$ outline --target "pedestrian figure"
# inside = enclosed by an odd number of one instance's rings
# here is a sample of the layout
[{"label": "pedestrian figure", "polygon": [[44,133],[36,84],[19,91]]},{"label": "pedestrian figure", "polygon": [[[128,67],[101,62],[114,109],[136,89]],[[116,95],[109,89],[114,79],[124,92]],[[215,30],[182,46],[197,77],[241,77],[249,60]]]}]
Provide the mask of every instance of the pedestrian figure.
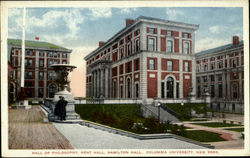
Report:
[{"label": "pedestrian figure", "polygon": [[64,100],[64,98],[65,97],[59,96],[60,100],[58,101],[56,105],[54,114],[57,116],[59,116],[61,121],[64,120],[66,120],[66,106],[68,102]]}]

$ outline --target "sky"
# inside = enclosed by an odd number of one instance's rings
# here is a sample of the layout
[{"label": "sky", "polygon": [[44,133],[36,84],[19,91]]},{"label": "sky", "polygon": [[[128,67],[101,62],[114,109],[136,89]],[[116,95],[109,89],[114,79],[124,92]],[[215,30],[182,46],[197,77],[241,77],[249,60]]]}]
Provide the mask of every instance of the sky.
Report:
[{"label": "sky", "polygon": [[[78,67],[72,72],[71,86],[72,92],[75,97],[85,96],[85,62],[83,59],[86,55],[97,48],[99,41],[106,41],[119,31],[125,27],[125,18],[135,19],[140,16],[145,16],[158,18],[162,19],[194,24],[198,24],[200,28],[196,31],[195,40],[195,52],[205,50],[226,44],[231,43],[233,35],[238,35],[241,41],[243,38],[243,9],[239,7],[156,7],[119,8],[102,8],[26,8],[26,20],[25,31],[26,40],[35,40],[35,37],[40,37],[39,41],[44,41],[65,47],[72,50],[70,63]],[[8,8],[8,38],[21,39],[22,37],[22,8]]]}]

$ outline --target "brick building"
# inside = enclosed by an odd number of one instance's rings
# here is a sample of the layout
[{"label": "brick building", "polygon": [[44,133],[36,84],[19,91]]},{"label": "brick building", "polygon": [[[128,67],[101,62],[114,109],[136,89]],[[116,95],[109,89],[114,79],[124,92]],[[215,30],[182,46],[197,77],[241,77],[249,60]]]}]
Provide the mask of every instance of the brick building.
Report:
[{"label": "brick building", "polygon": [[244,50],[243,41],[239,41],[239,36],[233,36],[232,43],[212,49],[200,52],[195,54],[196,58],[196,73],[197,97],[199,98],[204,94],[204,90],[207,89],[211,96],[211,108],[218,111],[233,112],[239,113],[243,113],[244,109]]},{"label": "brick building", "polygon": [[[53,69],[49,66],[53,64],[69,64],[70,60],[70,56],[71,50],[49,43],[45,42],[35,41],[25,41],[25,76],[24,85],[25,91],[29,98],[39,99],[40,98],[52,98],[57,90],[58,92],[58,85],[55,81],[55,73]],[[13,39],[8,39],[8,57],[9,63],[12,69],[11,74],[12,78],[11,82],[13,87],[14,85],[15,99],[19,93],[21,89],[21,56],[22,58],[21,40]]]},{"label": "brick building", "polygon": [[149,99],[158,97],[163,100],[180,99],[186,99],[190,91],[190,87],[196,89],[195,58],[195,32],[199,27],[199,25],[190,24],[153,18],[145,17],[141,16],[134,20],[130,19],[126,19],[126,27],[121,30],[112,37],[107,42],[99,42],[99,47],[84,58],[87,62],[86,89],[86,96],[89,97],[99,98],[100,97],[116,99]]}]

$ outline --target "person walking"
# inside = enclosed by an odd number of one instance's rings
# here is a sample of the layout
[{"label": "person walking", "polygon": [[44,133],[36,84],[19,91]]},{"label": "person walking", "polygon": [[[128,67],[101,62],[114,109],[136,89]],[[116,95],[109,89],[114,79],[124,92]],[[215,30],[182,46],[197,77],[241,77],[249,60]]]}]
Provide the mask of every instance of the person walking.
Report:
[{"label": "person walking", "polygon": [[64,101],[64,97],[60,96],[59,95],[60,100],[57,102],[54,113],[56,116],[59,116],[61,121],[66,120],[66,107],[68,102],[65,100]]}]

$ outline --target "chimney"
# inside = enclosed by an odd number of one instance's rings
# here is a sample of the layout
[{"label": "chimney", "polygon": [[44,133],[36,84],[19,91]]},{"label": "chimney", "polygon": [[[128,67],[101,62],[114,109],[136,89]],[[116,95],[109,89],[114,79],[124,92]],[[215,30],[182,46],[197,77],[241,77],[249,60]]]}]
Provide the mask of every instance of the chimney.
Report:
[{"label": "chimney", "polygon": [[99,47],[100,47],[106,42],[103,41],[99,41]]},{"label": "chimney", "polygon": [[237,36],[233,36],[233,45],[235,45],[239,44],[239,37]]},{"label": "chimney", "polygon": [[132,19],[126,19],[126,27],[133,23],[135,21]]}]

